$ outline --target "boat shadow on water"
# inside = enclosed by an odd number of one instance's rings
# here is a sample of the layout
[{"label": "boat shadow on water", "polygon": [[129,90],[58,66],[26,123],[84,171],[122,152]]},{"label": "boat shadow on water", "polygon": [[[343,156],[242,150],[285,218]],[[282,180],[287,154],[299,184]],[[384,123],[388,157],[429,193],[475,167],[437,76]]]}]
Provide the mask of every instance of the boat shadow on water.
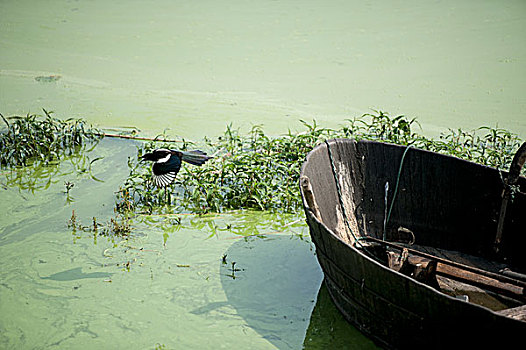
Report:
[{"label": "boat shadow on water", "polygon": [[110,278],[113,273],[101,272],[89,272],[91,273],[82,272],[82,267],[75,268],[55,273],[49,276],[41,277],[39,278],[43,279],[47,279],[57,281],[71,281],[83,279],[98,278],[96,279],[105,278]]},{"label": "boat shadow on water", "polygon": [[226,251],[226,257],[221,264],[221,283],[228,301],[221,303],[211,303],[193,311],[196,314],[203,314],[227,305],[233,307],[238,315],[243,318],[247,326],[254,330],[275,347],[281,349],[318,349],[332,347],[343,344],[355,344],[354,348],[375,348],[371,342],[343,319],[329,298],[324,286],[320,288],[322,275],[310,243],[292,236],[277,235],[268,238],[249,241],[239,240]]}]

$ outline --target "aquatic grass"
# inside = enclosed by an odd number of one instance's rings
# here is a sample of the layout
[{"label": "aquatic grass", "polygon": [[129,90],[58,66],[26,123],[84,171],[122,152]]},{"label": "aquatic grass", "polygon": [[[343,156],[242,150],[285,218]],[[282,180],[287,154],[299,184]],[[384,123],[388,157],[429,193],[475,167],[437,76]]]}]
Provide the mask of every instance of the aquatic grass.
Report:
[{"label": "aquatic grass", "polygon": [[352,137],[358,140],[362,139],[382,141],[402,145],[412,145],[413,147],[453,156],[503,170],[508,170],[514,155],[522,143],[521,139],[515,134],[505,129],[485,126],[469,131],[458,129],[450,129],[441,133],[438,139],[429,138],[415,131],[416,126],[421,130],[421,126],[415,118],[409,119],[404,116],[390,117],[387,113],[380,111],[375,111],[376,114],[365,114],[360,117],[348,120],[348,125],[344,125],[341,129],[345,137]]},{"label": "aquatic grass", "polygon": [[[95,147],[101,137],[101,133],[81,119],[72,118],[64,120],[53,117],[51,112],[43,109],[44,116],[34,114],[6,117],[0,114],[3,121],[3,126],[0,130],[0,168],[5,169],[2,175],[5,180],[5,187],[16,187],[21,191],[32,192],[49,189],[50,185],[59,181],[60,177],[73,173],[80,175],[86,174],[96,181],[100,181],[91,172],[93,163],[102,158],[89,159],[88,155]],[[70,204],[74,201],[69,192],[71,188],[66,187],[66,204]],[[65,160],[69,161],[71,168],[65,168],[60,165]]]},{"label": "aquatic grass", "polygon": [[219,156],[209,162],[208,166],[183,172],[176,182],[183,190],[182,202],[185,210],[196,212],[201,212],[243,209],[271,210],[289,212],[294,211],[299,208],[297,185],[297,180],[301,164],[305,156],[317,143],[330,135],[330,130],[317,127],[315,122],[311,125],[302,121],[308,132],[295,134],[291,132],[279,137],[271,137],[265,134],[261,126],[254,126],[247,135],[241,136],[238,130],[234,130],[229,125],[223,136],[214,141],[208,140],[208,147],[219,152]]},{"label": "aquatic grass", "polygon": [[[304,156],[327,133],[328,129],[318,129],[315,123],[311,125],[304,123],[310,132],[299,134],[289,133],[282,137],[276,138],[266,135],[261,126],[254,126],[247,135],[241,135],[238,129],[227,126],[225,133],[215,140],[205,139],[205,148],[216,156],[202,167],[186,167],[179,173],[174,186],[167,189],[171,192],[177,187],[176,198],[164,195],[164,190],[156,188],[151,184],[150,165],[139,162],[135,159],[128,159],[130,175],[118,193],[116,206],[119,211],[137,209],[151,213],[154,208],[172,204],[172,199],[177,199],[174,203],[179,211],[187,211],[197,213],[219,212],[235,209],[249,209],[293,211],[298,208],[296,179]],[[171,147],[168,145],[151,142],[138,147],[138,157],[155,147]]]},{"label": "aquatic grass", "polygon": [[53,117],[52,113],[43,109],[44,115],[28,114],[24,116],[16,116],[6,117],[0,115],[6,127],[0,130],[0,167],[9,167],[24,166],[35,163],[45,165],[76,153],[87,143],[98,140],[102,134],[82,119],[71,118],[64,120]]},{"label": "aquatic grass", "polygon": [[74,234],[78,232],[88,232],[93,233],[94,237],[99,236],[116,237],[125,238],[129,236],[132,231],[132,225],[131,218],[126,216],[117,214],[115,217],[111,217],[108,222],[100,223],[96,217],[92,217],[92,225],[83,225],[80,221],[74,210],[72,210],[72,214],[67,223],[68,228],[70,228]]},{"label": "aquatic grass", "polygon": [[[339,129],[322,128],[315,122],[300,121],[305,130],[301,132],[291,132],[278,136],[268,136],[260,125],[255,125],[245,134],[230,124],[221,136],[214,139],[205,137],[201,148],[216,156],[202,167],[183,166],[174,184],[167,188],[168,194],[152,185],[150,165],[137,161],[140,156],[154,148],[174,146],[153,141],[138,146],[137,157],[128,159],[130,174],[118,192],[116,208],[117,212],[188,212],[201,214],[234,210],[268,210],[278,212],[297,212],[301,207],[298,182],[301,165],[307,153],[316,145],[328,139],[341,137],[382,141],[424,149],[454,156],[501,169],[507,169],[515,152],[521,143],[517,135],[500,128],[483,127],[469,132],[458,129],[450,129],[437,139],[431,139],[418,132],[422,128],[416,119],[401,115],[393,117],[381,110],[347,120]],[[189,143],[182,143],[182,149],[188,149]]]}]

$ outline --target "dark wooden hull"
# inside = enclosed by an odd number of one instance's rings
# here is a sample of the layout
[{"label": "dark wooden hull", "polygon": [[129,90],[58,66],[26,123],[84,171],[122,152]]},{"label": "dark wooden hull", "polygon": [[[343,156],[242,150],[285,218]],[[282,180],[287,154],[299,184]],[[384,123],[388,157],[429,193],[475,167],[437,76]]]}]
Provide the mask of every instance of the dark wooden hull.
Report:
[{"label": "dark wooden hull", "polygon": [[[308,177],[319,208],[321,218],[317,218],[306,204],[304,191],[305,212],[318,260],[324,272],[326,285],[333,300],[346,319],[376,341],[379,345],[390,348],[415,347],[437,348],[441,347],[506,345],[524,342],[526,335],[526,322],[506,317],[490,309],[452,297],[389,268],[350,244],[342,225],[348,220],[352,231],[361,236],[382,238],[385,215],[385,183],[390,182],[389,203],[401,168],[397,194],[386,230],[388,239],[401,226],[414,232],[418,244],[462,252],[490,260],[502,260],[524,273],[526,269],[526,195],[518,193],[508,207],[500,252],[496,255],[493,250],[503,187],[502,177],[496,170],[452,157],[410,148],[401,167],[400,163],[406,147],[375,142],[346,140],[330,140],[330,154],[326,143],[316,147],[307,157],[301,175]],[[339,177],[340,192],[344,198],[344,203],[340,202],[333,170],[333,165]],[[519,184],[523,193],[526,188],[526,179],[520,177]]]}]

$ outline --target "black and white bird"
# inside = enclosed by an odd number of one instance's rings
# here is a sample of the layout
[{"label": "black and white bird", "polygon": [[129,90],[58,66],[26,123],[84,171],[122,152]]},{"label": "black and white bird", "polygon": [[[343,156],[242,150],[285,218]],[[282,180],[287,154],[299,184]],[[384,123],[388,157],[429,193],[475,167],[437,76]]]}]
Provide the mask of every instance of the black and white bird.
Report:
[{"label": "black and white bird", "polygon": [[156,149],[149,153],[144,154],[141,159],[154,162],[152,167],[153,177],[153,181],[157,187],[165,187],[171,184],[174,180],[181,167],[183,161],[194,165],[201,166],[207,161],[212,158],[205,153],[199,150],[187,151],[181,151],[162,148],[160,149]]}]

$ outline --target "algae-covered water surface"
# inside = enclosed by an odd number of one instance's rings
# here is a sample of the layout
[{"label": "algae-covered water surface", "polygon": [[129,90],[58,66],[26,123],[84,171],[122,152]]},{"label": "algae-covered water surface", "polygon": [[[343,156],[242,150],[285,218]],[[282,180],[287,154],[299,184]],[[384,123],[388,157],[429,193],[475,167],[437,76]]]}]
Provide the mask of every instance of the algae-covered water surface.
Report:
[{"label": "algae-covered water surface", "polygon": [[264,123],[268,131],[278,134],[295,127],[298,119],[310,120],[314,118],[332,127],[351,115],[365,113],[371,108],[415,116],[431,131],[461,127],[466,129],[496,124],[524,136],[526,132],[525,108],[526,70],[526,4],[521,0],[503,1],[359,1],[355,0],[307,1],[184,1],[156,0],[77,1],[67,0],[39,1],[0,1],[0,112],[8,115],[38,112],[44,106],[63,116],[83,116],[92,122],[106,126],[133,126],[158,133],[169,127],[171,133],[194,139],[221,132],[229,120],[245,126]]},{"label": "algae-covered water surface", "polygon": [[[52,166],[50,171],[30,167],[3,171],[1,211],[3,215],[0,242],[0,275],[1,347],[14,349],[55,348],[167,348],[293,348],[316,348],[316,344],[347,341],[362,346],[373,346],[370,342],[345,323],[329,301],[313,316],[322,277],[305,225],[298,215],[239,211],[221,214],[195,215],[140,215],[133,220],[133,233],[127,238],[100,235],[67,227],[74,210],[78,224],[92,225],[93,216],[101,224],[112,217],[116,191],[127,175],[127,168],[118,165],[129,157],[136,157],[136,147],[131,141],[104,139],[87,156],[92,159],[104,156],[104,161],[94,162],[90,173],[78,172],[70,158]],[[32,185],[23,190],[14,184],[31,181]],[[315,332],[316,338],[305,339],[306,334]],[[65,183],[74,184],[67,193]]]},{"label": "algae-covered water surface", "polygon": [[[259,129],[272,136],[297,135],[316,120],[322,128],[339,128],[347,119],[377,110],[408,115],[392,124],[402,138],[413,135],[405,129],[417,116],[424,135],[434,138],[451,128],[443,144],[461,156],[467,143],[480,145],[476,161],[486,161],[486,142],[503,139],[509,155],[517,141],[526,136],[526,78],[526,6],[524,1],[259,1],[120,1],[0,1],[0,113],[5,117],[38,113],[44,108],[63,119],[81,117],[105,133],[136,132],[149,138],[157,135],[197,142],[195,147],[210,146],[204,139],[216,141],[220,157],[232,156],[216,138],[226,130],[256,131],[248,138],[259,148]],[[148,210],[148,205],[136,208],[130,221],[114,206],[125,190],[147,191],[125,181],[130,175],[128,165],[137,163],[139,141],[104,138],[68,154],[22,165],[2,159],[0,180],[0,349],[274,349],[375,348],[374,344],[343,320],[322,286],[322,276],[303,217],[293,181],[273,197],[270,186],[249,189],[252,210],[236,210],[217,200],[218,214],[212,205],[192,207],[197,210]],[[296,152],[293,165],[278,164],[282,175],[299,168],[303,155]],[[238,153],[229,159],[262,166],[276,150],[261,153],[265,162],[251,162]],[[172,205],[186,188],[180,183],[172,186]],[[489,125],[478,138],[460,131]],[[201,178],[181,173],[177,180],[188,179],[190,190]],[[206,189],[222,194],[221,181]],[[287,211],[278,208],[282,196],[288,198]],[[244,153],[248,143],[240,143],[231,149]],[[498,151],[491,166],[503,166]],[[221,162],[210,164],[214,171],[223,171]],[[252,189],[268,196],[264,204]],[[388,130],[374,127],[376,137]],[[305,142],[303,154],[314,144]],[[27,152],[15,142],[14,150]],[[272,175],[263,180],[273,185]]]}]

